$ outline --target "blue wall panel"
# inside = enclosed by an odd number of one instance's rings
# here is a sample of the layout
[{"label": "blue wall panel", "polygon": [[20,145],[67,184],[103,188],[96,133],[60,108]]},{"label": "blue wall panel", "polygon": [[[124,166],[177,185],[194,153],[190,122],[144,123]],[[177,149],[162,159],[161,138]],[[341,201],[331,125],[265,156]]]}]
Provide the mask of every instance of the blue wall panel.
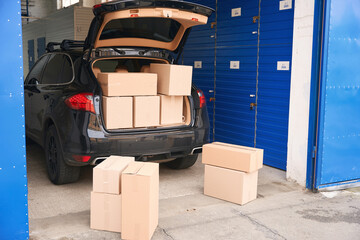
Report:
[{"label": "blue wall panel", "polygon": [[0,1],[0,21],[1,25],[0,32],[2,37],[0,39],[0,45],[4,46],[0,60],[0,68],[2,73],[0,77],[0,103],[0,111],[3,115],[0,119],[0,130],[1,134],[0,143],[0,150],[1,154],[0,165],[0,239],[5,240],[24,239],[28,239],[28,230],[27,185],[26,162],[24,120],[23,85],[22,56],[21,17],[20,1]]},{"label": "blue wall panel", "polygon": [[342,184],[343,182],[360,180],[360,80],[360,45],[359,41],[360,37],[360,5],[358,0],[329,0],[326,4],[324,45],[320,100],[319,136],[315,188],[321,188],[336,184]]}]

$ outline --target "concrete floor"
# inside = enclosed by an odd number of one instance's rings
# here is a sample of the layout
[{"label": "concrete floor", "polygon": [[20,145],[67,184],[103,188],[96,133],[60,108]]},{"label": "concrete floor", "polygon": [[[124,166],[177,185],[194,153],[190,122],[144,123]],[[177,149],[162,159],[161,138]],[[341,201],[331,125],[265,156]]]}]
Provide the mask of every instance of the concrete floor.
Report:
[{"label": "concrete floor", "polygon": [[[230,203],[203,195],[203,166],[199,160],[192,168],[178,171],[171,170],[163,166],[160,167],[160,202],[159,225],[152,239],[157,240],[201,240],[222,239],[226,240],[253,239],[259,240],[264,239],[360,239],[360,195],[358,189],[328,193],[322,193],[314,194],[285,179],[285,172],[265,166],[259,173],[258,199],[243,206]],[[82,239],[121,239],[121,234],[91,230],[89,226],[90,210],[90,192],[92,188],[92,167],[84,168],[79,182],[73,184],[58,186],[51,184],[46,175],[44,156],[42,149],[37,144],[29,144],[27,148],[28,170],[30,239],[36,240],[49,239],[63,240]]]}]

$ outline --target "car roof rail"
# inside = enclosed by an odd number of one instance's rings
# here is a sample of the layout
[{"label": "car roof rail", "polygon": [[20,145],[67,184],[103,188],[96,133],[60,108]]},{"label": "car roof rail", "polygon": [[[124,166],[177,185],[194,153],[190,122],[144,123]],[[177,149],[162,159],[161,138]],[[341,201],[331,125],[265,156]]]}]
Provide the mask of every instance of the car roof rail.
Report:
[{"label": "car roof rail", "polygon": [[56,50],[55,47],[55,46],[59,46],[61,50],[67,51],[74,48],[83,48],[84,46],[84,41],[72,40],[63,40],[61,43],[57,42],[50,42],[48,43],[46,48],[47,52],[52,52]]},{"label": "car roof rail", "polygon": [[60,46],[61,44],[62,43],[54,42],[50,42],[47,44],[46,51],[48,52],[52,52],[56,49],[53,47],[57,46]]},{"label": "car roof rail", "polygon": [[84,41],[74,40],[63,40],[61,44],[60,43],[60,48],[63,50],[69,50],[73,48],[83,48],[85,43]]}]

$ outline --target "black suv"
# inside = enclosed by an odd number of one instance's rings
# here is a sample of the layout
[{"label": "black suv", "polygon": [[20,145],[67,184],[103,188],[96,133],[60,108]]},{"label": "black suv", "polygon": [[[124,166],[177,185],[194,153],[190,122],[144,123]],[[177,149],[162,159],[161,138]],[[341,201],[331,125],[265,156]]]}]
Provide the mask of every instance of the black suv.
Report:
[{"label": "black suv", "polygon": [[81,166],[97,164],[111,155],[135,156],[137,161],[164,161],[171,168],[178,169],[190,167],[196,162],[197,156],[202,150],[202,144],[209,142],[209,122],[205,98],[202,92],[193,85],[191,95],[184,99],[184,124],[176,126],[111,130],[105,128],[102,111],[102,91],[96,77],[98,72],[116,72],[119,67],[130,72],[141,72],[151,63],[177,64],[187,37],[192,26],[206,24],[208,17],[213,10],[203,6],[182,1],[143,0],[139,1],[117,1],[94,6],[93,12],[95,16],[92,22],[85,42],[64,40],[61,44],[49,43],[47,48],[48,52],[39,59],[30,71],[24,82],[25,93],[26,127],[27,136],[42,146],[45,150],[48,175],[50,180],[56,184],[72,183],[78,180]]}]

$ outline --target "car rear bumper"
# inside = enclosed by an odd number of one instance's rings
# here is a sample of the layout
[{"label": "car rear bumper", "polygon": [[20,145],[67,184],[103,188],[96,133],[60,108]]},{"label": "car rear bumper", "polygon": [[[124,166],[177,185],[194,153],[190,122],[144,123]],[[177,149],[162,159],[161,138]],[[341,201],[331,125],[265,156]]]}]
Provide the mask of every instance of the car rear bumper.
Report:
[{"label": "car rear bumper", "polygon": [[[105,158],[111,155],[134,156],[137,161],[156,161],[187,156],[187,155],[201,152],[202,145],[208,142],[209,131],[208,128],[192,128],[188,128],[179,130],[143,133],[135,134],[136,133],[128,134],[105,135],[100,131],[96,131],[88,129],[88,139],[83,143],[87,146],[79,148],[77,145],[67,144],[64,147],[64,158],[67,164],[75,166],[81,166],[98,163]],[[85,162],[81,162],[74,160],[74,155],[87,156],[91,157]]]}]

